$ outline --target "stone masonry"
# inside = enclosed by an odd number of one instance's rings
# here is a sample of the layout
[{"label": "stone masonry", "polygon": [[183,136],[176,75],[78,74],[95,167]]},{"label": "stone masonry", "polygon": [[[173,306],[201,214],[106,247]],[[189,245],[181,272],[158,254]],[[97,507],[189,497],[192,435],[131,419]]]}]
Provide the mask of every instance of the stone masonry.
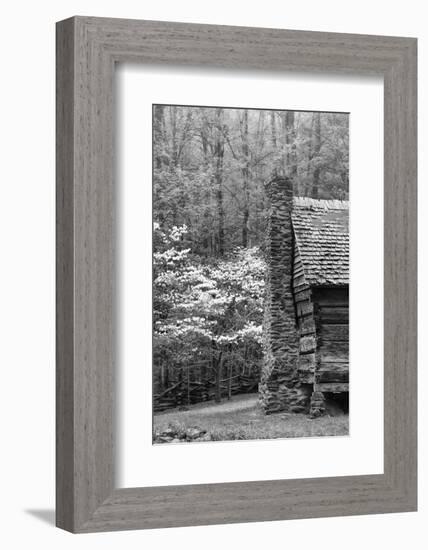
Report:
[{"label": "stone masonry", "polygon": [[265,186],[269,203],[268,208],[266,243],[266,260],[267,266],[264,317],[264,361],[259,389],[260,403],[267,414],[280,411],[308,412],[310,393],[308,388],[300,384],[297,373],[299,350],[299,338],[296,327],[296,321],[292,290],[293,248],[293,234],[291,216],[293,204],[293,188],[291,179],[283,177],[275,177]]}]

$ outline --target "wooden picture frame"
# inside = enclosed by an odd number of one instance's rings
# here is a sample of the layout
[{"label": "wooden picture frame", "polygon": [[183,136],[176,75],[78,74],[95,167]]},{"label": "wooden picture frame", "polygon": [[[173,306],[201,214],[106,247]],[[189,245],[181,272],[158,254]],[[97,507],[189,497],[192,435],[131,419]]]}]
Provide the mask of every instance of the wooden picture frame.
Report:
[{"label": "wooden picture frame", "polygon": [[[57,23],[57,457],[57,526],[73,532],[83,532],[277,520],[330,516],[415,511],[417,504],[416,244],[416,166],[417,154],[416,101],[416,39],[410,38],[341,34],[99,18],[75,17]],[[279,71],[291,70],[383,75],[384,81],[384,285],[385,293],[384,326],[384,473],[376,475],[119,489],[114,486],[115,449],[114,388],[115,341],[114,310],[115,276],[115,218],[113,98],[114,67],[117,62],[153,63]]]}]

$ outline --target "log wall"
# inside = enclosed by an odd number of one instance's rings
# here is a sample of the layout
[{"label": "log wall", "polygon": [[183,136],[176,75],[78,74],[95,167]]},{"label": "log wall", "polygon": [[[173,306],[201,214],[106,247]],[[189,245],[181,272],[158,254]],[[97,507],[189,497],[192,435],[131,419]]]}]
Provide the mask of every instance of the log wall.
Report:
[{"label": "log wall", "polygon": [[[313,384],[314,380],[314,374],[317,362],[317,339],[312,292],[306,281],[297,243],[295,240],[294,247],[293,276],[293,287],[297,324],[299,336],[299,362],[298,369],[299,379],[302,384]],[[304,405],[308,409],[309,401]]]},{"label": "log wall", "polygon": [[[320,391],[342,392],[345,384],[349,384],[349,301],[348,288],[320,288],[313,290],[313,297],[315,304],[316,312],[317,338],[319,358],[317,369],[316,382],[319,386]],[[321,387],[325,383],[331,386]],[[336,382],[336,386],[331,384]]]},{"label": "log wall", "polygon": [[341,393],[349,391],[349,300],[348,287],[311,288],[306,281],[297,243],[296,241],[294,251],[293,274],[293,289],[295,304],[295,310],[299,336],[299,349],[298,370],[299,380],[302,385],[310,385],[311,391],[311,401],[305,404],[305,409],[314,417],[321,415],[325,412],[325,394],[330,393]]}]

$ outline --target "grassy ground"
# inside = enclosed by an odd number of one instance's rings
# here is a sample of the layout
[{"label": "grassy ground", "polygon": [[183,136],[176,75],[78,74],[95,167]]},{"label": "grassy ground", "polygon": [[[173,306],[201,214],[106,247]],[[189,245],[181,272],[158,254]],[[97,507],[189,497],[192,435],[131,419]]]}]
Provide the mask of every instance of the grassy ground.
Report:
[{"label": "grassy ground", "polygon": [[172,428],[177,434],[193,428],[199,428],[207,433],[205,440],[219,441],[226,440],[270,439],[296,437],[339,436],[349,435],[348,415],[342,414],[335,416],[327,415],[317,419],[311,419],[302,414],[286,413],[278,413],[266,416],[259,407],[256,394],[237,396],[229,401],[224,401],[219,404],[207,403],[195,405],[184,411],[174,410],[154,415],[154,431],[159,433]]}]

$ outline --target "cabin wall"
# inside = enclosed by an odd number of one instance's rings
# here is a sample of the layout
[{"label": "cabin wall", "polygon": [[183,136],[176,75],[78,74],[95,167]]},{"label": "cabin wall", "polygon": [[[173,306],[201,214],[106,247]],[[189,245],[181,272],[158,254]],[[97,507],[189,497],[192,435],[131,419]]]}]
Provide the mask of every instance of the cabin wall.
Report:
[{"label": "cabin wall", "polygon": [[296,319],[299,337],[299,361],[298,372],[300,383],[312,395],[306,404],[305,410],[315,417],[325,413],[325,394],[342,394],[349,391],[349,296],[347,287],[311,288],[306,284],[299,254],[296,246],[295,250],[294,263],[293,292],[295,301]]},{"label": "cabin wall", "polygon": [[297,243],[295,243],[294,252],[293,275],[293,290],[295,305],[296,322],[299,336],[299,360],[298,371],[299,379],[302,384],[313,384],[314,380],[314,373],[317,360],[316,354],[317,348],[316,330],[312,292],[305,279],[303,267],[298,250]]},{"label": "cabin wall", "polygon": [[348,391],[349,377],[349,297],[348,288],[342,288],[320,288],[312,290],[312,294],[314,306],[314,314],[317,332],[317,361],[314,391],[339,393]]}]

